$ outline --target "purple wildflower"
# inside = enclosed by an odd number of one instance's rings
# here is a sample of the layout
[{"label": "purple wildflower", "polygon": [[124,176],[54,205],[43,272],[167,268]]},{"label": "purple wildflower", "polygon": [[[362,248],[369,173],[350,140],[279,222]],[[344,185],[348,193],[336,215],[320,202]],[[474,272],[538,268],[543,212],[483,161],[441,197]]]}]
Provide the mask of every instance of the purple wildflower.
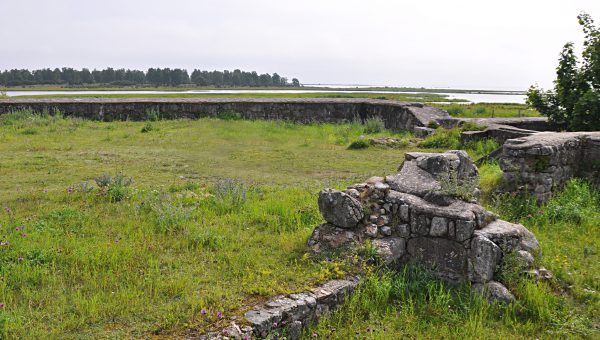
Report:
[{"label": "purple wildflower", "polygon": [[207,311],[203,309],[202,311],[201,309],[201,314],[203,315],[207,314]]},{"label": "purple wildflower", "polygon": [[0,309],[4,309],[5,308],[5,304],[4,303],[0,303]]},{"label": "purple wildflower", "polygon": [[25,226],[23,225],[22,226],[21,224],[20,229],[22,232],[25,228]]},{"label": "purple wildflower", "polygon": [[23,232],[22,237],[27,237],[27,235],[28,234],[24,233]]},{"label": "purple wildflower", "polygon": [[273,327],[277,327],[278,326],[277,322],[274,322],[273,325]]},{"label": "purple wildflower", "polygon": [[222,318],[223,316],[222,312],[218,312],[217,315],[218,318]]},{"label": "purple wildflower", "polygon": [[243,338],[243,340],[249,340],[249,338],[246,334]]},{"label": "purple wildflower", "polygon": [[25,259],[23,257],[19,257],[18,259],[19,261],[23,261]]}]

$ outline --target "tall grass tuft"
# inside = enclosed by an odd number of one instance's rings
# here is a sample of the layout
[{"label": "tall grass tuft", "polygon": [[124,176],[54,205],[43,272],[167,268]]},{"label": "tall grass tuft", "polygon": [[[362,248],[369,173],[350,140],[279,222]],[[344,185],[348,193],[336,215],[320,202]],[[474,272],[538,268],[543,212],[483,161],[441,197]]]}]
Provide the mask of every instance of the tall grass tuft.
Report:
[{"label": "tall grass tuft", "polygon": [[365,122],[364,127],[364,133],[369,134],[374,134],[382,132],[385,128],[385,124],[382,118],[377,116],[377,117],[368,118]]}]

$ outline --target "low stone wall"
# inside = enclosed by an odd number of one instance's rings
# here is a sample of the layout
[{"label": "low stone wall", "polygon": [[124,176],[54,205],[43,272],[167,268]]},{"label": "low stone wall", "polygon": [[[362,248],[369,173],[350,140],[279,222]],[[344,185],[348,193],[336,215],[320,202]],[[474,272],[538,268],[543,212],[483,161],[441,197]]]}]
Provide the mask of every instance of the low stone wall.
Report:
[{"label": "low stone wall", "polygon": [[534,235],[521,225],[502,221],[477,203],[478,189],[478,170],[464,151],[450,151],[442,154],[420,153],[407,153],[399,173],[391,176],[370,178],[367,182],[354,185],[343,191],[328,189],[322,190],[319,196],[319,208],[327,223],[317,226],[308,242],[311,251],[318,254],[362,244],[368,241],[376,248],[384,263],[393,268],[410,262],[414,262],[429,268],[441,278],[453,282],[470,282],[475,289],[481,290],[492,299],[503,301],[513,300],[511,293],[496,279],[504,261],[509,256],[513,256],[522,266],[524,271],[532,269],[534,258],[539,252],[538,243]]},{"label": "low stone wall", "polygon": [[396,131],[413,131],[415,127],[424,126],[439,119],[451,119],[448,112],[419,103],[413,103],[368,99],[330,99],[312,98],[302,99],[290,98],[272,99],[250,98],[215,98],[131,99],[89,99],[38,99],[16,100],[0,100],[0,114],[22,109],[30,109],[35,111],[52,113],[58,110],[64,115],[104,121],[121,120],[145,120],[148,110],[158,110],[164,119],[214,117],[225,112],[237,112],[247,119],[286,120],[303,123],[321,122],[332,123],[348,122],[357,118],[363,120],[372,117],[381,117],[388,129]]},{"label": "low stone wall", "polygon": [[500,157],[500,165],[503,172],[503,190],[513,192],[526,191],[535,195],[540,203],[548,200],[554,191],[560,190],[571,177],[579,177],[588,179],[600,187],[600,132],[570,132],[566,133],[544,132],[521,138],[507,140],[503,147]]}]

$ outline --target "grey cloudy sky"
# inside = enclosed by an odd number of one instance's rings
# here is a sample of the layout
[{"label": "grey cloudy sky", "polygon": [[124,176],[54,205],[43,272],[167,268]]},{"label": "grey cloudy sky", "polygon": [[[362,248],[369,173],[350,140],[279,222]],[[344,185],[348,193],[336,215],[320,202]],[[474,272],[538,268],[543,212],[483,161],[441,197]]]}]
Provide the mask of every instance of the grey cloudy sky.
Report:
[{"label": "grey cloudy sky", "polygon": [[149,67],[180,67],[190,69],[240,69],[281,74],[290,77],[297,77],[304,83],[343,83],[412,86],[505,89],[524,89],[534,82],[550,87],[561,46],[569,40],[581,45],[582,34],[576,18],[579,11],[586,11],[600,23],[600,0],[514,0],[492,1],[470,0],[443,1],[323,0],[256,0],[252,1],[232,0],[112,0],[92,1],[70,0],[0,0],[0,69],[72,66],[78,68],[102,68],[106,66],[145,69]]}]

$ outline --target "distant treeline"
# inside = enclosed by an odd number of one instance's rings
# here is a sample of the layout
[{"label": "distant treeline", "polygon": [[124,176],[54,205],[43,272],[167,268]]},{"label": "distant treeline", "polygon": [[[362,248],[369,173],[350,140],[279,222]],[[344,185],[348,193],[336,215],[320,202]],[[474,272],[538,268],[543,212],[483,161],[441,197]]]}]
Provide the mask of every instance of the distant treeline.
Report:
[{"label": "distant treeline", "polygon": [[270,74],[259,74],[255,72],[241,71],[237,69],[233,71],[209,71],[195,70],[189,75],[187,70],[177,68],[173,69],[167,68],[149,68],[146,72],[138,70],[108,68],[101,70],[90,70],[85,68],[81,70],[71,68],[51,69],[47,68],[30,71],[26,69],[16,69],[0,72],[0,85],[7,86],[38,85],[113,85],[120,86],[143,85],[166,86],[194,85],[201,86],[235,86],[254,87],[277,86],[287,86],[300,87],[300,81],[294,77],[290,83],[287,78],[281,76],[276,73]]}]

